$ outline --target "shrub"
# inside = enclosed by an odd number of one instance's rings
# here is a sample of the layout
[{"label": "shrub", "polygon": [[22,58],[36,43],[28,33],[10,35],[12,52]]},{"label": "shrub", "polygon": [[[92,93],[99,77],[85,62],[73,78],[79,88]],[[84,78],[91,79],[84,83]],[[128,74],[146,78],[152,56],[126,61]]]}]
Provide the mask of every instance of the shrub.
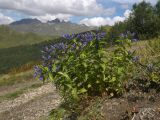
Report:
[{"label": "shrub", "polygon": [[101,33],[94,33],[91,32],[79,35],[78,35],[72,40],[73,36],[64,36],[71,40],[66,43],[60,43],[55,45],[47,46],[43,51],[44,55],[43,57],[44,61],[43,65],[39,65],[36,69],[36,76],[38,75],[41,80],[45,80],[49,79],[53,81],[57,87],[62,93],[64,97],[66,96],[70,98],[78,98],[78,96],[82,94],[93,95],[100,95],[105,92],[109,93],[121,93],[123,90],[123,83],[126,79],[127,81],[129,67],[132,65],[133,54],[127,51],[126,47],[130,44],[130,40],[121,40],[117,41],[117,45],[114,49],[108,50],[105,48],[106,44],[102,38],[105,35]]}]

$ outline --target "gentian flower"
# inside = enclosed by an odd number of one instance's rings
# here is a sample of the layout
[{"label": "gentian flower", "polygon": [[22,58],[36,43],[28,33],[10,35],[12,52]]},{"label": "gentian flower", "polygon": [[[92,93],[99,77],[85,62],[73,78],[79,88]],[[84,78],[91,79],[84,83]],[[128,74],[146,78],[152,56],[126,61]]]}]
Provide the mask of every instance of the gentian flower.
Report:
[{"label": "gentian flower", "polygon": [[69,40],[73,40],[71,39],[75,38],[75,34],[69,35],[70,34],[67,34],[63,35],[64,38]]},{"label": "gentian flower", "polygon": [[40,81],[44,80],[44,76],[41,74],[39,78],[39,80],[42,80]]},{"label": "gentian flower", "polygon": [[132,59],[133,62],[138,62],[139,60],[139,56],[134,56]]},{"label": "gentian flower", "polygon": [[35,70],[34,77],[41,76],[42,76],[42,70],[39,66],[35,66],[34,69]]}]

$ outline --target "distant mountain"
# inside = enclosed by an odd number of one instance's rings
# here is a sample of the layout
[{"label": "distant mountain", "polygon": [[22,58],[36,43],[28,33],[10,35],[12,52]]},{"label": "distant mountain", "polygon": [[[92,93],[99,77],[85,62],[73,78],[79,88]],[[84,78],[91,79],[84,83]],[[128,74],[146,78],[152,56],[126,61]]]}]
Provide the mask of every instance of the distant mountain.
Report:
[{"label": "distant mountain", "polygon": [[61,23],[60,19],[56,18],[57,19],[49,21],[46,23]]},{"label": "distant mountain", "polygon": [[89,31],[94,29],[96,28],[86,26],[73,23],[69,22],[61,21],[60,19],[56,18],[56,19],[46,22],[48,23],[43,23],[40,21],[36,19],[23,19],[19,21],[14,22],[9,25],[9,27],[15,30],[16,31],[24,33],[28,33],[30,32],[35,33],[41,35],[47,35],[56,36],[60,36],[64,34],[80,33],[82,32]]},{"label": "distant mountain", "polygon": [[37,19],[33,19],[27,18],[28,19],[23,19],[19,21],[16,21],[10,24],[11,25],[22,25],[25,24],[23,25],[28,24],[41,24],[41,21]]}]

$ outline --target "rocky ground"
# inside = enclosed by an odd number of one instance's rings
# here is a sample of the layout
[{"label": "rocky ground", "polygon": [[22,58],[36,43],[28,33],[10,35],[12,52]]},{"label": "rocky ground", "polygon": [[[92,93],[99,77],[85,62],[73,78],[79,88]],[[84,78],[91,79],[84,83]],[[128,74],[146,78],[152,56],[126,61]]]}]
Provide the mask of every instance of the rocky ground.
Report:
[{"label": "rocky ground", "polygon": [[50,111],[58,106],[60,102],[60,98],[56,91],[55,87],[51,84],[48,84],[44,85],[35,89],[33,89],[22,94],[18,97],[12,100],[5,100],[0,103],[0,120],[37,120],[41,119],[43,120],[47,119],[50,112]]},{"label": "rocky ground", "polygon": [[127,96],[127,98],[120,98],[118,99],[116,98],[108,100],[105,101],[103,107],[103,111],[105,120],[160,120],[160,94],[156,94],[156,96],[148,96],[148,95],[144,97],[144,96],[142,97],[134,96]]},{"label": "rocky ground", "polygon": [[[127,90],[125,94],[123,96],[116,98],[106,99],[103,103],[102,111],[103,111],[104,116],[105,120],[160,120],[160,84],[150,83],[151,84],[146,86],[140,81],[137,83],[132,83],[127,86]],[[145,82],[147,83],[147,81],[142,81]]]}]

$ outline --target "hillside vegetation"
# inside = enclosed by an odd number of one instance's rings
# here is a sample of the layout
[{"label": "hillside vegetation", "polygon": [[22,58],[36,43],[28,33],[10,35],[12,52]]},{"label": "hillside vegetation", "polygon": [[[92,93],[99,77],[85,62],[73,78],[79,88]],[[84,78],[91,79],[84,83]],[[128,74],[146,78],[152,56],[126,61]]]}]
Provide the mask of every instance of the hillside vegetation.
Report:
[{"label": "hillside vegetation", "polygon": [[1,25],[0,28],[0,48],[7,48],[14,47],[22,45],[33,45],[31,44],[39,43],[45,41],[51,40],[57,37],[43,36],[37,35],[33,33],[20,33],[10,29],[8,26]]},{"label": "hillside vegetation", "polygon": [[42,59],[41,54],[41,49],[45,46],[49,44],[52,44],[57,42],[61,40],[59,39],[53,39],[53,40],[42,42],[37,44],[29,45],[23,45],[14,47],[6,48],[0,48],[0,56],[1,54],[0,61],[0,74],[3,73],[9,72],[10,71],[15,72],[18,70],[20,72],[27,70],[32,69],[33,66]]},{"label": "hillside vegetation", "polygon": [[[31,69],[34,64],[41,59],[41,51],[42,47],[50,43],[58,42],[61,38],[57,37],[46,36],[38,35],[34,33],[20,33],[10,29],[8,26],[2,25],[0,27],[0,62],[0,74],[3,73],[5,73],[11,70],[12,68],[12,71],[21,67],[24,69]],[[25,67],[25,68],[22,67],[26,66]]]}]

